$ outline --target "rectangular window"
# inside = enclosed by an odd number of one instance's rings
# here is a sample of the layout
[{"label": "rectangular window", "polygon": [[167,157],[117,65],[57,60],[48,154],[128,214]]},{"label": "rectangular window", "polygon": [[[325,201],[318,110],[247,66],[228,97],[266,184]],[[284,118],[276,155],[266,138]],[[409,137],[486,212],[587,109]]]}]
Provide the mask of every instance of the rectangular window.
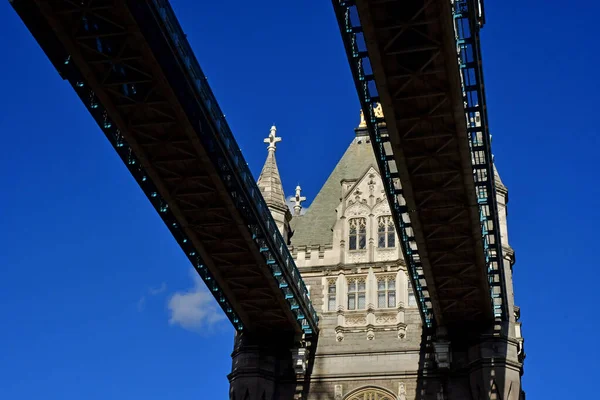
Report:
[{"label": "rectangular window", "polygon": [[352,310],[356,309],[356,293],[357,289],[356,284],[356,280],[353,280],[349,282],[348,287],[348,310]]},{"label": "rectangular window", "polygon": [[395,279],[392,277],[379,277],[378,280],[378,308],[392,308],[396,307],[396,300]]},{"label": "rectangular window", "polygon": [[360,279],[358,283],[358,309],[365,309],[366,307],[366,284],[364,279]]},{"label": "rectangular window", "polygon": [[393,226],[392,224],[392,229],[389,233],[388,231],[388,247],[392,248],[395,247],[395,233],[393,230]]},{"label": "rectangular window", "polygon": [[362,219],[361,223],[359,226],[359,238],[358,242],[359,245],[359,249],[365,249],[366,247],[366,220]]},{"label": "rectangular window", "polygon": [[366,249],[366,218],[354,218],[349,220],[349,250]]},{"label": "rectangular window", "polygon": [[395,233],[393,220],[391,216],[383,216],[378,218],[378,248],[391,248],[395,247]]},{"label": "rectangular window", "polygon": [[328,311],[335,311],[336,307],[336,282],[334,281],[329,281],[328,284]]},{"label": "rectangular window", "polygon": [[411,283],[409,281],[408,286],[408,306],[412,306],[413,307],[417,305],[416,297],[415,297]]},{"label": "rectangular window", "polygon": [[348,280],[348,310],[366,309],[366,282],[364,278],[353,278]]},{"label": "rectangular window", "polygon": [[381,218],[379,218],[378,229],[378,248],[385,248],[386,246],[386,234],[385,225],[381,223]]}]

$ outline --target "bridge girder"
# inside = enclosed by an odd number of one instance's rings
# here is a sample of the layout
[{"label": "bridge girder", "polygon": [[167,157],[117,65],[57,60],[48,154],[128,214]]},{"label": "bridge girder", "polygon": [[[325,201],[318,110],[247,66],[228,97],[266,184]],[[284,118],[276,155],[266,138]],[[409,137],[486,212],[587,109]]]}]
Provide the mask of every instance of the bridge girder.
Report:
[{"label": "bridge girder", "polygon": [[[403,250],[410,270],[413,264],[411,279],[417,293],[421,293],[421,309],[427,326],[433,326],[429,316],[434,315],[436,325],[457,336],[487,329],[494,323],[495,313],[490,291],[502,284],[498,260],[499,251],[492,254],[496,268],[492,282],[488,270],[490,255],[484,251],[482,223],[489,227],[490,236],[500,239],[492,215],[483,223],[477,192],[482,190],[480,181],[493,179],[493,174],[478,171],[475,165],[471,135],[475,129],[467,120],[466,93],[473,88],[463,86],[451,2],[440,0],[411,0],[402,2],[382,0],[332,0],[380,167],[389,180],[388,198],[396,214],[396,224],[405,243]],[[381,104],[383,115],[375,111],[374,102]],[[473,176],[475,172],[480,173],[480,180]],[[484,118],[484,108],[479,115]]]},{"label": "bridge girder", "polygon": [[191,82],[189,64],[196,62],[190,47],[182,61],[180,53],[185,38],[182,32],[174,34],[173,29],[180,29],[176,19],[167,20],[162,12],[173,13],[167,2],[150,2],[99,0],[76,2],[65,0],[14,0],[13,5],[62,76],[69,81],[154,206],[165,223],[236,328],[256,334],[261,332],[289,334],[298,338],[304,333],[314,334],[318,332],[316,316],[296,267],[283,242],[232,135],[223,134],[224,119],[199,67],[195,78],[200,82]]}]

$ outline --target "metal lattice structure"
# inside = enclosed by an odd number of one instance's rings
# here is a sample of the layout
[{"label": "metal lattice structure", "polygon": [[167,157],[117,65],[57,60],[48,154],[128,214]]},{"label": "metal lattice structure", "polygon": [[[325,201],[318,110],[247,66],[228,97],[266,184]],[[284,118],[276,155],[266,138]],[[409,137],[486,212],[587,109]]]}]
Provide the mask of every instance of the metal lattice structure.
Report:
[{"label": "metal lattice structure", "polygon": [[[360,100],[395,220],[407,264],[425,325],[429,327],[442,326],[455,336],[478,331],[498,318],[507,319],[500,237],[490,136],[488,131],[478,30],[484,25],[481,0],[410,0],[406,1],[374,0],[332,0]],[[377,109],[381,104],[383,115]]]},{"label": "metal lattice structure", "polygon": [[237,330],[253,333],[318,335],[318,319],[298,270],[270,213],[212,92],[168,1],[56,0],[13,0],[12,4],[62,77],[69,82],[127,167]]}]

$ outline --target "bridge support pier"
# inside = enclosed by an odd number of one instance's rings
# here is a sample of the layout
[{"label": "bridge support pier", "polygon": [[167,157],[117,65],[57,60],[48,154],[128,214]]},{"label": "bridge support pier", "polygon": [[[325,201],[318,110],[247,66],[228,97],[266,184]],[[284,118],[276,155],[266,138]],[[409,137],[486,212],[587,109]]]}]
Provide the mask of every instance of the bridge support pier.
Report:
[{"label": "bridge support pier", "polygon": [[483,337],[479,343],[469,349],[469,358],[472,359],[469,377],[472,399],[493,400],[524,400],[521,389],[522,360],[518,356],[519,341],[503,336],[489,335]]},{"label": "bridge support pier", "polygon": [[304,371],[305,361],[303,356],[304,352],[293,335],[285,335],[262,337],[241,333],[236,333],[234,348],[232,355],[232,371],[228,376],[230,383],[229,400],[290,400],[299,399],[300,391],[297,386],[297,374],[299,369]]},{"label": "bridge support pier", "polygon": [[497,323],[495,332],[482,335],[476,340],[469,343],[451,343],[447,341],[433,342],[437,369],[442,379],[442,386],[435,395],[435,399],[452,400],[462,400],[466,399],[481,400],[525,400],[521,387],[521,379],[523,364],[522,343],[514,334],[507,335],[506,331],[514,327],[514,323],[510,322]]}]

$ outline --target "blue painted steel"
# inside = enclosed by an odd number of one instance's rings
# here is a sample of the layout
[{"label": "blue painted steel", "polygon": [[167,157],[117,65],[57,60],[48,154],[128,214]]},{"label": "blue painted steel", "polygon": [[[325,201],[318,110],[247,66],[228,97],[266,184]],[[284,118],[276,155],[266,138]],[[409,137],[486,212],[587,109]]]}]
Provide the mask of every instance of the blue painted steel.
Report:
[{"label": "blue painted steel", "polygon": [[[226,149],[227,164],[218,169],[232,194],[238,208],[250,222],[249,227],[256,243],[269,266],[275,280],[286,279],[286,287],[281,288],[291,310],[299,321],[309,318],[308,324],[299,323],[306,335],[317,332],[318,316],[308,296],[308,291],[283,238],[266,204],[219,106],[217,101],[183,32],[169,2],[165,0],[153,0],[151,3],[164,24],[165,32],[172,42],[190,77],[195,84],[196,92],[208,111],[218,135],[214,140],[216,145],[220,144]],[[301,303],[307,312],[293,306]],[[235,179],[231,179],[232,172]],[[296,290],[289,289],[289,285]],[[282,274],[283,269],[286,273]]]},{"label": "blue painted steel", "polygon": [[479,31],[483,23],[482,9],[478,1],[468,0],[454,0],[452,4],[456,43],[465,105],[465,115],[469,136],[474,178],[478,203],[480,211],[480,221],[485,258],[487,266],[488,281],[495,317],[504,319],[508,318],[505,286],[500,227],[497,207],[494,169],[491,148],[491,137],[487,123],[487,117],[483,79],[481,53],[479,45]]},{"label": "blue painted steel", "polygon": [[408,209],[400,187],[400,183],[393,159],[386,130],[382,131],[381,127],[386,118],[376,117],[374,108],[378,102],[379,98],[371,69],[371,64],[364,41],[354,0],[341,0],[333,2],[338,22],[341,28],[342,36],[352,71],[370,136],[376,153],[376,157],[386,191],[387,198],[394,212],[392,213],[400,240],[405,259],[424,323],[429,328],[433,327],[434,320],[433,309],[426,283],[420,258],[418,247],[414,236]]},{"label": "blue painted steel", "polygon": [[201,258],[197,255],[193,245],[179,225],[176,219],[169,209],[168,204],[162,197],[128,144],[123,137],[120,131],[111,121],[107,112],[95,96],[94,92],[86,85],[78,69],[69,62],[71,56],[66,56],[65,67],[61,69],[61,73],[70,83],[113,146],[115,150],[150,201],[190,261],[204,281],[237,331],[243,330],[243,324],[217,285],[212,274],[208,271]]},{"label": "blue painted steel", "polygon": [[[496,198],[496,193],[491,146],[491,137],[488,131],[478,33],[483,19],[476,1],[468,0],[452,0],[456,34],[456,44],[459,51],[459,60],[467,124],[478,203],[480,210],[480,220],[483,247],[487,268],[489,289],[494,309],[494,317],[507,318],[504,283],[504,274]],[[379,166],[386,186],[388,199],[394,210],[394,219],[398,228],[403,250],[416,292],[420,310],[426,325],[431,328],[433,321],[433,312],[422,270],[417,247],[411,232],[410,218],[400,189],[396,189],[396,174],[391,174],[388,160],[393,159],[391,147],[383,146],[388,140],[381,132],[380,125],[386,119],[375,117],[374,106],[379,100],[373,74],[354,0],[338,0],[333,2],[334,7],[352,70],[370,135],[373,140]]]},{"label": "blue painted steel", "polygon": [[[301,330],[306,334],[318,333],[318,317],[310,300],[307,288],[250,171],[189,44],[186,40],[168,0],[154,0],[147,4],[160,19],[165,36],[170,39],[178,57],[186,68],[189,79],[193,82],[197,97],[209,115],[215,135],[202,134],[201,138],[211,158],[219,163],[215,166],[241,215],[246,219],[253,239],[269,267]],[[49,56],[63,77],[68,80],[165,223],[237,331],[245,329],[243,324],[210,272],[172,213],[166,200],[162,197],[126,140],[80,72],[62,46],[54,46]],[[96,21],[94,15],[82,16],[82,25],[89,33],[97,33],[102,21]],[[96,48],[99,52],[109,55],[114,54],[109,38],[98,37]],[[123,94],[128,95],[137,91],[135,83],[124,83],[119,87]],[[113,64],[113,71],[122,76],[124,82],[131,82],[122,65]]]}]

